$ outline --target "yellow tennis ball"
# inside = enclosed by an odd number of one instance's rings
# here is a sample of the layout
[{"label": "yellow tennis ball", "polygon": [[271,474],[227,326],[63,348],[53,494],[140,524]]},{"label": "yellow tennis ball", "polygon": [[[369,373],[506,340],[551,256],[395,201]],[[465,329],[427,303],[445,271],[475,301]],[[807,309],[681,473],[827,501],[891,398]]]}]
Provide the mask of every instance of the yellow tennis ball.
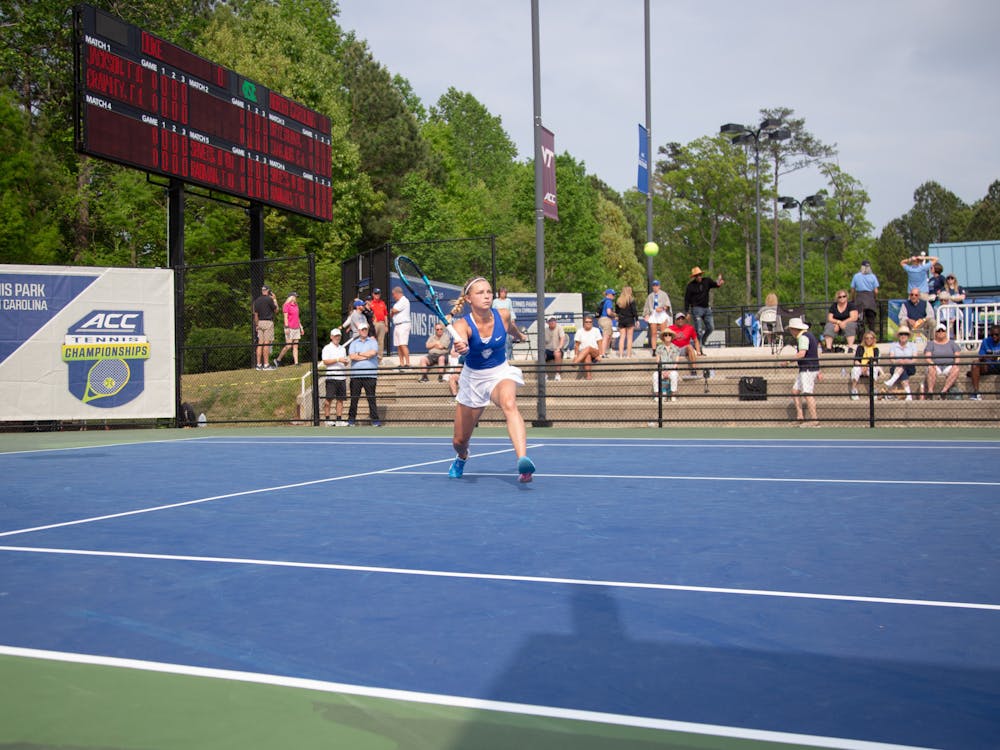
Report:
[{"label": "yellow tennis ball", "polygon": [[657,255],[659,250],[657,243],[651,241],[646,243],[643,250],[646,256],[652,257]]}]

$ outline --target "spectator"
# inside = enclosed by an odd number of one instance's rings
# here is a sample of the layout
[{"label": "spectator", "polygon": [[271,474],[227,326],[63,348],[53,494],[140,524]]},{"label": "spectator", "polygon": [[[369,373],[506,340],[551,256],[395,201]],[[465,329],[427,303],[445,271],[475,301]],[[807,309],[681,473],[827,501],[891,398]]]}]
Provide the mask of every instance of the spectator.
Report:
[{"label": "spectator", "polygon": [[850,285],[855,306],[859,313],[859,320],[863,319],[863,329],[876,331],[876,325],[878,305],[877,296],[878,298],[879,283],[877,277],[871,270],[871,266],[869,260],[863,260],[860,269],[853,277]]},{"label": "spectator", "polygon": [[401,287],[397,286],[391,290],[394,302],[391,308],[393,329],[393,344],[397,350],[399,368],[407,367],[411,364],[408,345],[411,325],[410,318],[410,303],[404,294]]},{"label": "spectator", "polygon": [[275,367],[279,366],[283,357],[290,348],[292,352],[294,365],[299,365],[299,342],[303,333],[297,301],[297,292],[291,292],[282,307],[284,326],[285,345],[273,362]]},{"label": "spectator", "polygon": [[607,356],[610,350],[613,331],[613,322],[617,314],[615,308],[614,296],[616,293],[613,288],[607,288],[605,292],[605,296],[600,305],[598,312],[598,326],[602,336],[602,341],[600,349],[600,356]]},{"label": "spectator", "polygon": [[853,350],[857,329],[858,311],[849,300],[846,290],[837,290],[835,297],[835,301],[829,308],[826,322],[823,333],[824,341],[824,348],[828,351],[832,349],[834,337],[838,335],[844,335],[849,352]]},{"label": "spectator", "polygon": [[[347,396],[346,379],[347,366],[350,362],[346,349],[341,343],[342,335],[341,329],[337,328],[330,331],[330,342],[324,346],[321,357],[325,372],[324,385],[323,418],[328,426],[346,427],[347,423],[343,419],[343,407]],[[330,408],[335,402],[335,422],[330,422]]]},{"label": "spectator", "polygon": [[[792,388],[793,400],[797,419],[801,427],[819,427],[814,394],[815,386],[820,377],[819,362],[819,342],[800,318],[796,317],[789,321],[787,328],[796,338],[796,353],[794,357],[798,362],[798,373]],[[804,421],[803,400],[808,411],[809,421]]]},{"label": "spectator", "polygon": [[355,299],[352,304],[352,309],[346,320],[341,324],[340,329],[349,328],[351,333],[351,339],[356,338],[361,324],[368,323],[367,318],[364,313],[364,301],[359,299]]},{"label": "spectator", "polygon": [[921,299],[925,301],[930,299],[928,275],[933,268],[933,264],[938,262],[939,258],[935,256],[928,256],[923,254],[910,256],[901,260],[900,264],[908,277],[907,289],[917,288]]},{"label": "spectator", "polygon": [[631,286],[624,285],[616,304],[616,311],[618,319],[619,340],[618,345],[618,358],[631,358],[633,346],[633,335],[636,322],[638,318],[638,310]]},{"label": "spectator", "polygon": [[545,357],[545,362],[555,362],[555,373],[554,378],[557,382],[561,380],[561,365],[563,358],[563,351],[566,346],[567,338],[562,326],[559,325],[555,317],[550,317],[547,321],[544,337]]},{"label": "spectator", "polygon": [[917,287],[912,287],[908,299],[904,301],[900,311],[900,325],[908,328],[913,334],[922,333],[930,328],[928,321],[933,319],[933,312],[925,298]]},{"label": "spectator", "polygon": [[506,353],[508,362],[513,360],[513,345],[523,340],[523,335],[517,326],[516,321],[516,314],[506,286],[500,286],[497,291],[497,296],[492,303],[492,309],[503,310],[507,310],[509,323],[507,328]]},{"label": "spectator", "polygon": [[648,324],[648,340],[653,356],[657,356],[657,351],[662,342],[660,340],[660,332],[672,322],[671,315],[671,302],[666,292],[661,290],[660,280],[652,280],[652,292],[648,294],[641,314]]},{"label": "spectator", "polygon": [[945,284],[938,296],[941,303],[937,313],[938,320],[944,322],[948,325],[950,338],[956,339],[964,336],[965,320],[963,312],[960,307],[964,302],[967,296],[964,287],[960,286],[954,274],[949,274],[945,280]]},{"label": "spectator", "polygon": [[933,398],[938,376],[942,376],[945,380],[940,392],[943,399],[948,390],[955,384],[959,374],[959,356],[961,349],[948,335],[947,325],[939,322],[936,326],[933,340],[927,343],[923,353],[928,365],[926,375],[926,392],[928,400]]},{"label": "spectator", "polygon": [[583,365],[584,375],[586,380],[592,379],[591,370],[593,363],[600,360],[602,348],[602,332],[593,326],[593,316],[585,315],[583,319],[583,328],[576,333],[574,346],[575,350],[574,363]]},{"label": "spectator", "polygon": [[701,352],[696,331],[693,326],[688,323],[687,314],[682,310],[676,313],[673,324],[667,326],[666,330],[672,333],[671,344],[678,349],[678,354],[683,354],[689,362],[689,368],[692,372]]},{"label": "spectator", "polygon": [[676,363],[681,350],[673,342],[677,335],[671,328],[667,327],[661,332],[660,342],[655,350],[661,364],[659,372],[654,373],[654,391],[662,394],[662,384],[659,379],[666,373],[669,384],[669,392],[670,401],[675,401],[678,390],[678,373]]},{"label": "spectator", "polygon": [[864,332],[861,343],[857,348],[855,354],[855,363],[851,370],[851,400],[859,400],[858,385],[862,378],[870,378],[869,389],[874,391],[874,385],[883,377],[883,369],[878,365],[880,352],[877,343],[874,331],[870,329]]},{"label": "spectator", "polygon": [[897,340],[890,349],[890,356],[892,367],[890,376],[884,384],[884,394],[885,398],[890,398],[889,389],[894,389],[898,382],[902,382],[907,401],[913,400],[908,379],[916,373],[916,366],[915,362],[916,352],[914,345],[910,340],[910,329],[902,325],[897,331]]},{"label": "spectator", "polygon": [[928,280],[928,289],[929,299],[937,308],[939,296],[945,285],[945,278],[943,275],[943,265],[939,262],[934,262],[932,266],[931,274]]},{"label": "spectator", "polygon": [[685,290],[684,303],[684,309],[692,316],[699,342],[699,354],[703,353],[706,340],[714,330],[713,316],[710,304],[710,293],[712,289],[721,287],[725,282],[720,272],[716,280],[705,279],[701,268],[696,266],[691,270],[690,279]]},{"label": "spectator", "polygon": [[356,423],[358,404],[361,393],[363,390],[368,401],[369,416],[372,426],[381,427],[377,408],[376,391],[378,368],[378,348],[377,341],[369,336],[369,327],[366,321],[359,327],[358,337],[349,344],[348,355],[351,365],[350,394],[350,403],[348,419],[348,425],[353,427]]},{"label": "spectator", "polygon": [[274,365],[269,364],[271,350],[274,339],[274,317],[278,307],[275,295],[265,284],[261,289],[261,295],[255,299],[252,305],[253,322],[257,341],[256,352],[256,370],[274,369]]},{"label": "spectator", "polygon": [[386,303],[382,298],[381,288],[376,288],[372,290],[372,298],[370,307],[374,324],[375,337],[379,348],[379,356],[382,357],[387,354],[386,347],[386,335],[388,328],[388,309]]},{"label": "spectator", "polygon": [[424,359],[423,370],[419,382],[428,382],[430,368],[439,364],[442,372],[438,380],[444,380],[444,376],[447,371],[448,355],[451,344],[451,338],[442,323],[436,322],[433,333],[426,339],[426,346],[427,354]]},{"label": "spectator", "polygon": [[978,361],[972,365],[970,371],[972,382],[973,394],[969,397],[973,400],[981,400],[979,386],[982,374],[989,374],[1000,375],[1000,325],[990,325],[989,335],[981,342]]}]

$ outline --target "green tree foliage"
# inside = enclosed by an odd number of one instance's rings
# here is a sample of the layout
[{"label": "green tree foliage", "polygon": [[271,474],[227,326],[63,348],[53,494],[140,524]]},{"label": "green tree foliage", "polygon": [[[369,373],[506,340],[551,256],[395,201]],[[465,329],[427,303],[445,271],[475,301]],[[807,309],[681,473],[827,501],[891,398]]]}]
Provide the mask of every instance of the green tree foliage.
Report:
[{"label": "green tree foliage", "polygon": [[964,235],[964,231],[971,217],[971,210],[959,197],[936,182],[930,181],[918,187],[914,193],[914,206],[907,214],[901,217],[898,229],[902,235],[907,254],[917,254],[927,251],[929,244],[958,241]]},{"label": "green tree foliage", "polygon": [[962,240],[967,242],[995,240],[1000,239],[1000,179],[991,184],[985,197],[973,206],[971,216],[962,236]]}]

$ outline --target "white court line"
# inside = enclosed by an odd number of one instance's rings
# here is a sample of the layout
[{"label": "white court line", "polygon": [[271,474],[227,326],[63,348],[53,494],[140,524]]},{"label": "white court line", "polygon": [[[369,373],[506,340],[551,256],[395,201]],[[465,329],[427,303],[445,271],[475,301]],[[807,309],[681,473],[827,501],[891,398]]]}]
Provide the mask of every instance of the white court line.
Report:
[{"label": "white court line", "polygon": [[139,446],[159,444],[185,443],[206,439],[193,437],[187,438],[178,438],[154,440],[139,440],[132,442],[109,443],[105,444],[98,443],[82,446],[68,446],[30,449],[11,451],[0,451],[0,459],[6,456],[11,456],[40,453],[50,453],[85,450],[95,450],[109,448]]},{"label": "white court line", "polygon": [[[919,485],[962,486],[1000,486],[1000,482],[990,482],[951,480],[900,480],[878,479],[828,478],[802,477],[798,478],[780,477],[763,477],[692,475],[586,474],[575,473],[569,474],[536,472],[533,476],[537,479],[552,478],[572,478],[603,479],[674,480],[744,482],[824,483],[833,484]],[[465,477],[481,476],[508,476],[507,474],[465,471]],[[398,470],[387,470],[394,474],[417,475],[427,475],[433,472]]]},{"label": "white court line", "polygon": [[276,675],[67,652],[61,652],[0,645],[0,655],[137,670],[343,694],[390,700],[560,719],[712,736],[790,744],[821,748],[840,748],[844,750],[930,750],[925,748],[842,738],[808,735],[716,725],[562,708],[366,686]]},{"label": "white court line", "polygon": [[819,600],[860,603],[919,606],[928,607],[1000,611],[1000,604],[875,597],[786,591],[619,581],[434,570],[272,560],[94,550],[12,546],[0,546],[0,551],[25,553],[154,560],[321,570],[444,578],[583,586],[596,586],[611,588],[633,589]]},{"label": "white court line", "polygon": [[[424,462],[332,477],[229,493],[202,498],[92,517],[8,531],[0,532],[0,538],[39,531],[65,527],[81,524],[149,513],[227,499],[282,490],[304,487],[381,474],[393,473],[399,470],[450,462],[454,459],[449,458]],[[480,454],[473,454],[472,457],[492,455],[511,452],[513,448],[509,448]]]}]

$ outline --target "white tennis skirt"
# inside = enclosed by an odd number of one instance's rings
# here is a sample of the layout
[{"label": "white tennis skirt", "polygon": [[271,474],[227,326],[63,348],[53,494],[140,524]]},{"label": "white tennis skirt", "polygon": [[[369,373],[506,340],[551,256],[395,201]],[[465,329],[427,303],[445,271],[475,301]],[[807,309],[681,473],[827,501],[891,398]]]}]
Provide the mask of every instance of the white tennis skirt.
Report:
[{"label": "white tennis skirt", "polygon": [[459,389],[455,400],[460,404],[473,408],[483,408],[491,404],[491,394],[498,383],[505,380],[512,380],[518,385],[524,385],[523,372],[506,361],[501,364],[491,368],[479,370],[464,366],[459,377]]}]

